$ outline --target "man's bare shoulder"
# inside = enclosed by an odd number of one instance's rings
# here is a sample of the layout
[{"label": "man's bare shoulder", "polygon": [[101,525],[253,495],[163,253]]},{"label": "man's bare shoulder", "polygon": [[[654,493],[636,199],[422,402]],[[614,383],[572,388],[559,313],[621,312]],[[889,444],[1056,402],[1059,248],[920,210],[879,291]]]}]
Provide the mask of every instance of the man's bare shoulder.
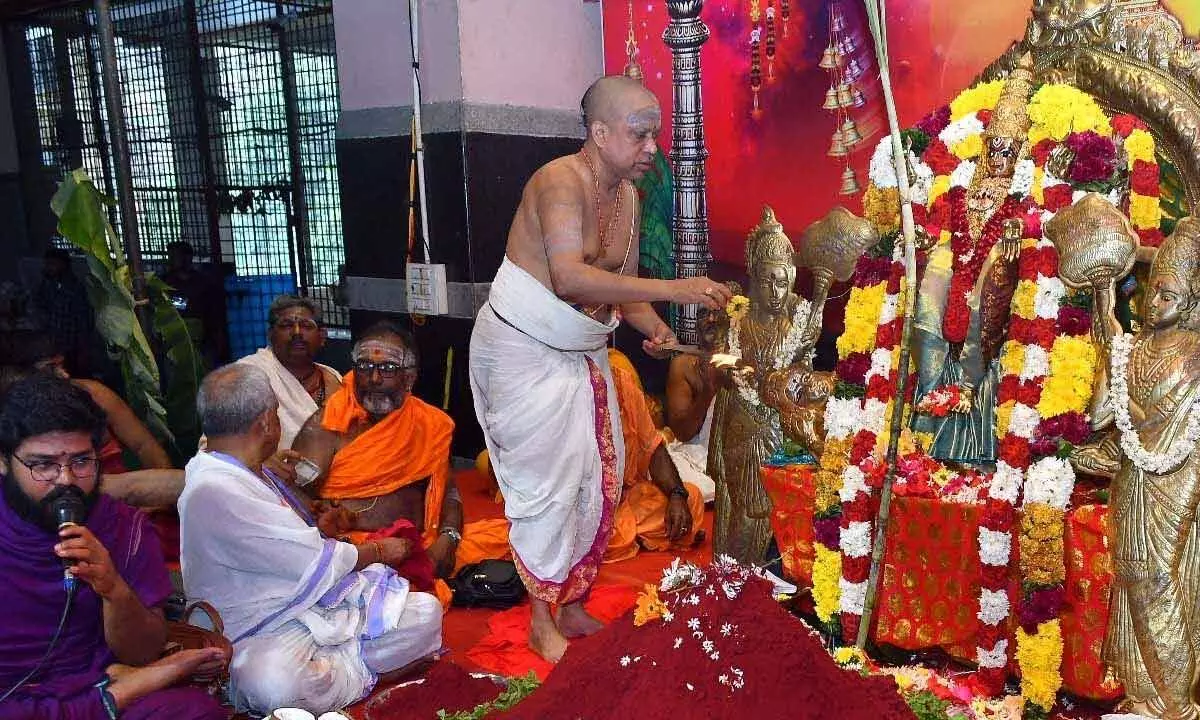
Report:
[{"label": "man's bare shoulder", "polygon": [[531,194],[539,196],[549,193],[577,193],[582,195],[584,188],[583,176],[578,166],[578,162],[573,155],[557,158],[544,165],[536,171],[527,184],[526,189],[527,196]]}]

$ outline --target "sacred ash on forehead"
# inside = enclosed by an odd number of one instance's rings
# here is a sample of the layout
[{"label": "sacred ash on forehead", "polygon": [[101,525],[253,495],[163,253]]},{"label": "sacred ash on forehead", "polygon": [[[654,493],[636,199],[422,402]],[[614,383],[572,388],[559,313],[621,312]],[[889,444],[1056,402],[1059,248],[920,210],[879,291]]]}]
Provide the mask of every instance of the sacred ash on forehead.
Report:
[{"label": "sacred ash on forehead", "polygon": [[369,362],[393,362],[404,367],[415,367],[416,361],[415,354],[409,349],[399,345],[376,339],[369,339],[358,342],[353,349],[352,358],[354,362],[365,360]]}]

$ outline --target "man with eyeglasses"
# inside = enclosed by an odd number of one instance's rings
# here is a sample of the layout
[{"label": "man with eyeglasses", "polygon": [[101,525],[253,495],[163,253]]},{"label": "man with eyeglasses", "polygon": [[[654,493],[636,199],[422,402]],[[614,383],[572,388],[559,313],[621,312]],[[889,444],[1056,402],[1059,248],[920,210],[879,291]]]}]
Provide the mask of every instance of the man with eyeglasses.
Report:
[{"label": "man with eyeglasses", "polygon": [[[279,405],[279,417],[282,429],[279,450],[287,450],[306,420],[324,404],[326,400],[341,388],[342,376],[331,367],[315,362],[315,358],[325,344],[325,334],[319,306],[310,299],[283,294],[274,300],[268,312],[268,346],[238,361],[258,367],[266,372]],[[290,465],[294,457],[284,452],[285,465]]]},{"label": "man with eyeglasses", "polygon": [[419,361],[412,335],[394,322],[381,321],[362,334],[352,350],[354,369],[345,376],[343,387],[303,426],[291,448],[320,469],[314,493],[333,506],[322,523],[327,532],[359,541],[374,533],[391,534],[409,532],[424,545],[435,576],[445,578],[454,571],[456,551],[463,534],[462,502],[450,476],[450,446],[454,424],[447,414],[412,395]]},{"label": "man with eyeglasses", "polygon": [[[97,453],[105,428],[104,414],[87,393],[64,379],[38,374],[12,384],[0,402],[0,463],[3,467],[3,499],[0,508],[0,604],[5,613],[0,629],[0,719],[61,718],[145,720],[164,717],[194,720],[229,717],[216,701],[198,688],[170,686],[190,678],[209,680],[224,669],[228,659],[220,648],[183,651],[160,659],[166,644],[167,628],[162,607],[172,588],[153,529],[144,515],[98,491],[101,475]],[[61,526],[52,509],[61,499],[72,500],[82,509],[79,524]],[[73,580],[64,579],[64,565],[70,563]]]}]

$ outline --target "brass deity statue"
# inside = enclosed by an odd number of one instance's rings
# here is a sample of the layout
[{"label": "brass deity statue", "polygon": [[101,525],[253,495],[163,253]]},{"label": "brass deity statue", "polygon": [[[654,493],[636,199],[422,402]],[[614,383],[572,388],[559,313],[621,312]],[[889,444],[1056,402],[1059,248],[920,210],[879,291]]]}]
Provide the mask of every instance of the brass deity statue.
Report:
[{"label": "brass deity statue", "polygon": [[[995,458],[995,398],[1000,376],[998,357],[1006,329],[1010,304],[1016,285],[1016,264],[1023,232],[1022,216],[1026,211],[1019,202],[1009,202],[1016,164],[1029,153],[1027,135],[1030,125],[1026,109],[1034,88],[1030,57],[1026,56],[1008,79],[984,136],[985,150],[966,193],[969,244],[955,251],[953,241],[935,246],[932,238],[922,238],[930,254],[917,299],[913,349],[918,375],[915,404],[932,391],[947,386],[958,386],[962,400],[952,413],[944,417],[914,415],[913,429],[933,436],[929,454],[940,459],[971,464],[991,464]],[[946,314],[953,312],[951,294],[956,281],[968,290],[968,315],[957,324],[960,337],[948,337]],[[988,237],[997,238],[989,248]]]},{"label": "brass deity statue", "polygon": [[1125,686],[1127,710],[1148,716],[1175,719],[1200,718],[1194,694],[1200,648],[1200,528],[1195,519],[1200,498],[1200,262],[1200,220],[1185,219],[1156,253],[1151,269],[1145,324],[1136,336],[1115,335],[1110,347],[1104,342],[1117,326],[1110,302],[1098,302],[1094,333],[1103,352],[1092,408],[1093,428],[1108,431],[1100,439],[1075,451],[1071,459],[1077,470],[1112,478],[1108,531],[1115,576],[1103,658]]},{"label": "brass deity statue", "polygon": [[750,232],[746,247],[746,264],[749,277],[749,308],[743,314],[734,313],[727,338],[725,353],[738,359],[735,364],[718,365],[726,372],[727,381],[716,395],[707,467],[716,485],[714,536],[714,552],[727,554],[745,563],[762,563],[772,535],[770,523],[772,505],[760,479],[760,466],[781,447],[784,438],[779,412],[765,401],[769,390],[795,368],[801,368],[800,379],[791,381],[799,393],[811,398],[827,397],[833,386],[828,377],[811,371],[811,355],[816,338],[812,330],[813,315],[810,303],[793,292],[796,275],[792,244],[769,207],[764,208],[761,223]]}]

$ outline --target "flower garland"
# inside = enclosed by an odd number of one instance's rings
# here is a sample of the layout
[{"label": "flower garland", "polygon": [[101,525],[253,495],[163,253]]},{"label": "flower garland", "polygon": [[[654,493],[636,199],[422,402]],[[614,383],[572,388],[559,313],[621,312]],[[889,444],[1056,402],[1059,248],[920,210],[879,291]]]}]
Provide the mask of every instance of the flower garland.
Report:
[{"label": "flower garland", "polygon": [[[997,396],[997,433],[999,452],[991,495],[1006,506],[989,506],[980,533],[981,560],[992,551],[985,547],[984,526],[1003,527],[1010,544],[1014,527],[1015,505],[1023,487],[1023,499],[1018,540],[1023,593],[1017,606],[1020,628],[1016,635],[1016,656],[1022,678],[1022,693],[1028,702],[1048,712],[1062,683],[1060,671],[1062,652],[1060,616],[1063,604],[1065,572],[1063,526],[1076,475],[1065,457],[1067,446],[1085,441],[1088,435],[1086,410],[1096,367],[1096,354],[1090,340],[1090,315],[1072,304],[1065,285],[1058,278],[1057,254],[1051,242],[1044,239],[1023,248],[1018,267],[1018,285],[1013,297],[1009,337],[1001,356],[1002,376]],[[1004,667],[996,656],[997,667],[980,672],[982,684],[998,692],[1005,678]],[[980,630],[980,649],[997,640],[1001,625],[997,621]],[[1007,577],[985,571],[985,587],[994,592],[1007,589]],[[986,606],[995,603],[986,590],[981,595],[981,620]]]},{"label": "flower garland", "polygon": [[844,333],[836,340],[839,359],[836,369],[837,388],[834,396],[827,401],[824,417],[826,440],[816,477],[813,520],[814,538],[813,593],[816,613],[821,622],[832,623],[841,608],[842,557],[840,536],[841,528],[843,473],[850,464],[850,456],[862,414],[867,372],[870,367],[870,355],[874,349],[879,316],[887,294],[887,278],[883,274],[890,271],[890,260],[863,255],[858,260],[847,305]]},{"label": "flower garland", "polygon": [[1113,118],[1112,124],[1115,132],[1122,141],[1122,146],[1126,157],[1130,188],[1128,214],[1142,245],[1150,247],[1158,247],[1164,239],[1160,226],[1162,215],[1160,203],[1160,192],[1161,175],[1157,158],[1155,141],[1146,124],[1136,117],[1129,115],[1120,115]]},{"label": "flower garland", "polygon": [[[1048,708],[1060,683],[1062,581],[1065,575],[1062,547],[1063,520],[1075,477],[1064,457],[1070,445],[1086,441],[1089,430],[1085,413],[1095,371],[1095,350],[1089,341],[1090,313],[1071,298],[1057,275],[1057,256],[1052,245],[1042,238],[1041,225],[1089,191],[1102,191],[1115,206],[1129,189],[1129,212],[1145,214],[1135,225],[1144,239],[1158,228],[1148,200],[1156,195],[1157,171],[1152,138],[1137,123],[1117,117],[1111,123],[1093,97],[1069,86],[1043,85],[1030,100],[1030,153],[1017,164],[1007,198],[986,222],[977,245],[971,245],[965,201],[983,146],[981,136],[1004,86],[999,80],[963,91],[950,105],[933,112],[905,134],[918,160],[935,174],[928,184],[927,205],[914,207],[915,220],[931,235],[950,245],[953,274],[942,327],[944,339],[963,342],[970,324],[969,296],[984,258],[999,238],[1005,218],[1022,217],[1025,229],[1010,325],[1000,359],[1002,381],[998,392],[996,425],[999,455],[996,472],[980,482],[968,475],[958,477],[918,450],[901,458],[897,465],[898,493],[911,485],[918,493],[943,492],[931,479],[954,477],[944,488],[967,502],[978,496],[983,502],[978,539],[983,579],[977,614],[981,622],[977,644],[978,686],[994,693],[1003,690],[1010,655],[1015,654],[1023,677],[1023,694],[1030,704]],[[882,159],[884,151],[879,147],[871,166],[872,189],[895,186],[895,172]],[[1019,543],[1024,590],[1019,597],[1010,596],[1009,569],[1015,543]],[[1006,629],[1015,612],[1023,629],[1013,638]],[[856,426],[859,433],[870,428],[872,417],[864,411]],[[1128,161],[1118,168],[1119,145]],[[863,485],[871,486],[871,472],[863,472]],[[1132,187],[1133,172],[1139,172],[1137,188]],[[884,202],[872,207],[882,216]]]},{"label": "flower garland", "polygon": [[[776,371],[784,368],[794,361],[807,326],[811,310],[811,303],[805,298],[797,297],[797,303],[791,319],[791,324],[782,344],[771,360],[770,369]],[[741,354],[740,335],[741,323],[745,316],[744,312],[730,313],[730,321],[727,337],[729,353],[740,358]],[[759,408],[764,406],[756,388],[745,380],[741,374],[735,372],[732,377],[735,386],[743,400],[752,407]]]},{"label": "flower garland", "polygon": [[1129,361],[1134,345],[1132,337],[1126,333],[1113,337],[1111,353],[1111,368],[1110,387],[1116,426],[1120,432],[1119,442],[1123,453],[1142,471],[1158,475],[1163,475],[1173,472],[1191,455],[1200,439],[1200,399],[1194,400],[1188,411],[1188,418],[1184,434],[1173,442],[1165,453],[1148,452],[1143,446],[1132,423],[1129,413],[1129,394],[1127,374]]},{"label": "flower garland", "polygon": [[902,245],[895,243],[884,288],[886,292],[874,320],[875,331],[874,346],[869,357],[869,366],[864,374],[865,390],[857,432],[854,436],[848,464],[842,472],[840,538],[842,577],[839,584],[842,639],[847,645],[855,642],[864,609],[873,541],[877,499],[875,491],[882,486],[886,469],[881,459],[889,434],[896,393],[899,352],[903,319],[899,315],[905,289]]}]

